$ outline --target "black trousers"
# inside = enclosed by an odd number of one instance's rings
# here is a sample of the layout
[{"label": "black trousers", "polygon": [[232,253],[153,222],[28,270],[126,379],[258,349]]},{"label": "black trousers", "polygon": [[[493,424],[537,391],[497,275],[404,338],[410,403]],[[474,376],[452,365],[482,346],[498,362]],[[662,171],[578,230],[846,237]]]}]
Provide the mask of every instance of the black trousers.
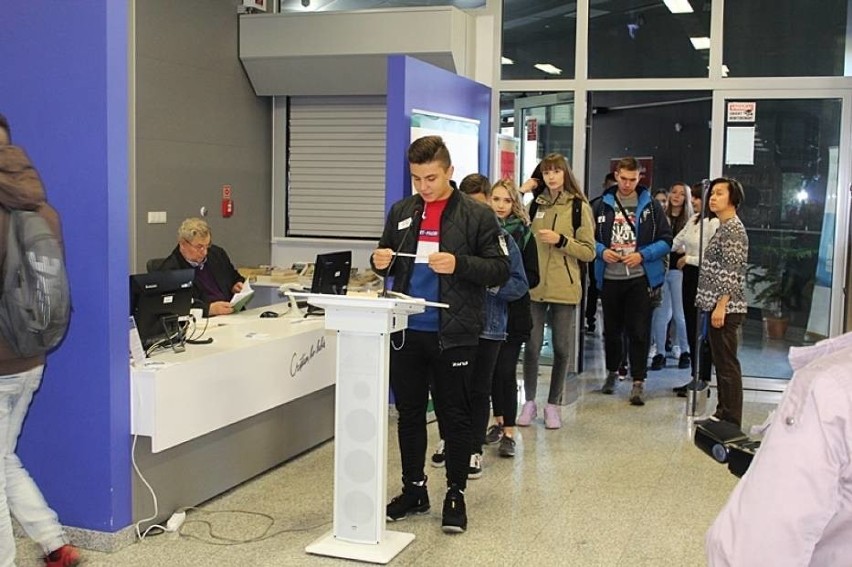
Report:
[{"label": "black trousers", "polygon": [[[742,408],[743,402],[741,366],[737,356],[738,342],[738,333],[746,314],[738,313],[730,313],[726,315],[724,325],[718,329],[709,324],[708,333],[713,362],[716,370],[718,393],[718,404],[714,415],[720,419],[741,426],[742,420]],[[705,315],[710,316],[709,312]]]},{"label": "black trousers", "polygon": [[492,399],[493,413],[495,417],[502,417],[504,426],[514,427],[516,423],[518,393],[517,374],[517,366],[522,345],[524,340],[510,337],[500,347],[493,376],[492,391]]},{"label": "black trousers", "polygon": [[441,349],[437,333],[408,330],[392,334],[390,364],[390,382],[398,415],[398,438],[404,482],[418,482],[425,478],[424,470],[427,444],[426,415],[430,382],[435,411],[442,428],[445,444],[447,486],[454,485],[463,490],[466,485],[472,440],[471,409],[468,387],[476,356],[477,346]]},{"label": "black trousers", "polygon": [[605,280],[600,296],[603,310],[606,369],[610,372],[615,372],[621,363],[624,344],[622,333],[626,334],[630,373],[634,381],[644,381],[647,373],[647,358],[651,325],[651,305],[646,278],[644,276],[625,280]]},{"label": "black trousers", "polygon": [[698,267],[686,264],[683,268],[682,298],[687,337],[691,355],[692,376],[696,377],[696,353],[699,351],[697,341],[697,337],[698,309],[695,305],[699,273]]},{"label": "black trousers", "polygon": [[493,378],[499,352],[503,341],[480,338],[473,370],[470,375],[469,387],[472,421],[472,442],[470,454],[477,453],[481,454],[489,421]]},{"label": "black trousers", "polygon": [[598,298],[599,296],[598,290],[595,279],[594,269],[594,263],[591,263],[588,267],[588,284],[586,290],[586,300],[584,316],[585,316],[587,327],[594,325],[596,319]]}]

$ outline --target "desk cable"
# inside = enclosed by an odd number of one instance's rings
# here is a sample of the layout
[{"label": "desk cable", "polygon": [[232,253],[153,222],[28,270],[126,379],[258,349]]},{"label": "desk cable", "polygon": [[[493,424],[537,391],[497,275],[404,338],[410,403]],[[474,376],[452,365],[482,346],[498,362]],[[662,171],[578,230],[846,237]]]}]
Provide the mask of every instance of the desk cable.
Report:
[{"label": "desk cable", "polygon": [[404,346],[405,342],[405,336],[406,328],[401,331],[402,342],[399,346],[395,345],[392,337],[390,343],[392,348],[396,351],[400,351]]},{"label": "desk cable", "polygon": [[[284,529],[269,533],[276,521],[271,515],[259,512],[239,510],[229,510],[207,511],[193,506],[178,508],[172,515],[166,525],[158,524],[152,524],[142,531],[141,525],[156,519],[159,514],[159,505],[156,492],[140,470],[136,460],[136,448],[139,435],[134,433],[131,450],[131,460],[134,471],[147,489],[151,495],[154,509],[152,515],[135,523],[135,529],[138,541],[142,541],[149,535],[159,535],[165,533],[177,533],[179,537],[184,537],[211,545],[228,546],[259,542],[272,538],[285,533],[308,532],[332,523],[330,520],[306,527]],[[203,515],[212,515],[225,513],[257,516],[267,520],[268,524],[261,534],[245,539],[238,539],[222,536],[214,532],[214,527],[212,522],[200,519],[186,519],[190,511]],[[207,526],[207,533],[210,539],[182,532],[184,525],[196,523]],[[140,403],[139,412],[143,409]],[[139,396],[133,396],[138,400]]]}]

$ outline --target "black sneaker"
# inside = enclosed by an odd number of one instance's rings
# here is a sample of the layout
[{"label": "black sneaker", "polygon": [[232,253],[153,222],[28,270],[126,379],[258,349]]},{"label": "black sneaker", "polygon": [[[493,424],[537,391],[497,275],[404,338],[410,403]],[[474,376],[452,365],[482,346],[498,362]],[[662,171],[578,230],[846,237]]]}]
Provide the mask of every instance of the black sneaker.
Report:
[{"label": "black sneaker", "polygon": [[485,443],[491,445],[499,443],[503,435],[503,429],[502,425],[498,424],[494,424],[489,427],[487,431],[485,437]]},{"label": "black sneaker", "polygon": [[664,368],[666,364],[665,359],[665,355],[661,354],[657,354],[652,358],[652,362],[650,366],[650,370],[656,371]]},{"label": "black sneaker", "polygon": [[467,521],[466,508],[464,498],[464,492],[455,487],[450,487],[447,492],[443,505],[442,524],[442,530],[446,533],[463,533],[467,527]]},{"label": "black sneaker", "polygon": [[404,482],[401,494],[393,498],[386,508],[387,521],[397,521],[412,515],[423,514],[427,513],[430,508],[428,493],[425,478],[420,486]]},{"label": "black sneaker", "polygon": [[691,360],[689,352],[685,352],[680,355],[678,363],[678,369],[686,369],[691,367]]},{"label": "black sneaker", "polygon": [[443,438],[439,443],[439,444],[435,452],[431,457],[431,465],[434,467],[444,467],[446,459],[445,454],[445,444]]},{"label": "black sneaker", "polygon": [[515,440],[511,437],[504,435],[500,441],[498,449],[498,456],[505,458],[511,458],[515,456]]}]

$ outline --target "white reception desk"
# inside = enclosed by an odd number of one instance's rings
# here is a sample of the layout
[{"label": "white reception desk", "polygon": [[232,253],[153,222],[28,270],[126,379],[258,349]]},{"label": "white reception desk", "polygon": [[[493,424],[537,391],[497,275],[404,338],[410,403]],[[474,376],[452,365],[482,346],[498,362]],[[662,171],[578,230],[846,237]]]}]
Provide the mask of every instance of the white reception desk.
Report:
[{"label": "white reception desk", "polygon": [[[162,351],[149,358],[144,366],[131,368],[131,433],[141,436],[137,456],[141,469],[161,497],[161,516],[171,514],[170,506],[187,506],[206,500],[333,436],[333,387],[335,380],[336,333],[325,330],[322,317],[292,318],[285,314],[277,318],[259,318],[264,310],[286,312],[287,304],[277,304],[233,315],[210,318],[204,337],[214,338],[211,344],[187,345],[185,352]],[[150,511],[149,496],[136,485],[134,497],[134,517],[141,518]],[[240,452],[238,463],[230,467],[212,466],[236,452]]]}]

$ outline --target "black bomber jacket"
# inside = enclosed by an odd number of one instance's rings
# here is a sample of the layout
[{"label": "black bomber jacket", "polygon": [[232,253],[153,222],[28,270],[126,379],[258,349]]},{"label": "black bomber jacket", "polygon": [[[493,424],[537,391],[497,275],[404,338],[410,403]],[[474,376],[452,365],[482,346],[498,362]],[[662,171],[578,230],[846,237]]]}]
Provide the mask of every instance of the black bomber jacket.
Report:
[{"label": "black bomber jacket", "polygon": [[[454,189],[442,215],[440,229],[440,251],[453,254],[456,258],[455,273],[447,275],[439,275],[439,301],[449,304],[448,308],[440,310],[440,348],[477,345],[481,330],[485,288],[502,285],[509,278],[509,260],[496,217],[491,209]],[[418,195],[413,195],[394,204],[389,212],[383,233],[378,246],[412,254],[416,252],[421,215],[414,212],[424,210],[424,200]],[[408,291],[414,258],[396,256],[389,270],[394,279],[393,290],[403,293]],[[387,275],[387,270],[379,270],[373,269],[382,276]],[[411,219],[410,227],[406,226],[405,219]]]}]

